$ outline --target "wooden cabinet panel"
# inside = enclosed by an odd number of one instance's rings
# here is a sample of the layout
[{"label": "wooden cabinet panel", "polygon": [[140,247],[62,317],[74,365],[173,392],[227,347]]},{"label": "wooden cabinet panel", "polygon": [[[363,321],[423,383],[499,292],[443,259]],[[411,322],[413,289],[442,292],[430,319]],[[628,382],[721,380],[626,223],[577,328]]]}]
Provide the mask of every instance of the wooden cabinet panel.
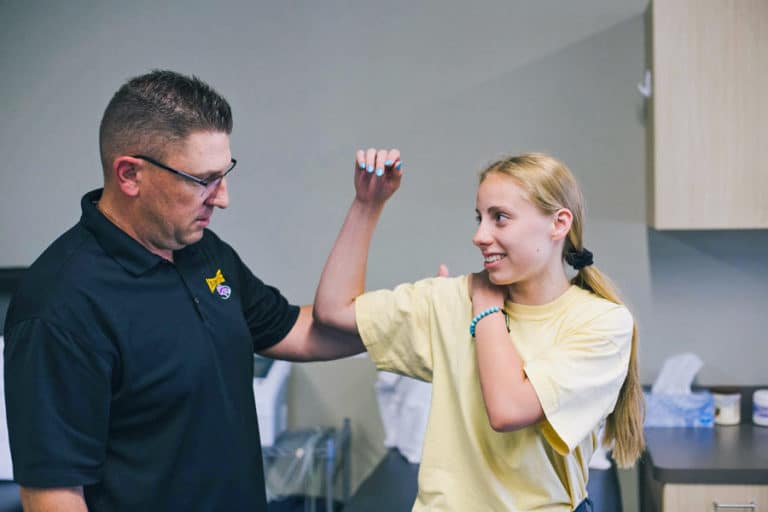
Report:
[{"label": "wooden cabinet panel", "polygon": [[651,181],[649,193],[649,224],[658,229],[683,229],[768,228],[768,0],[655,0],[652,5],[651,20],[653,86],[649,120]]},{"label": "wooden cabinet panel", "polygon": [[[724,511],[731,512],[768,512],[768,486],[746,485],[695,485],[669,484],[663,486],[663,511],[708,512]],[[720,504],[721,508],[715,508],[714,503]],[[736,505],[745,505],[741,508],[733,507]],[[747,506],[754,503],[754,508]]]}]

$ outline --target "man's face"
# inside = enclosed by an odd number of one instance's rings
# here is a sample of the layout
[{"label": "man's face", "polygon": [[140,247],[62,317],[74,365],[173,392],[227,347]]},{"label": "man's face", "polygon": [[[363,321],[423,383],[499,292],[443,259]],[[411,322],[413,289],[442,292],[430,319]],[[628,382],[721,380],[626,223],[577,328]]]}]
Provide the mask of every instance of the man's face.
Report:
[{"label": "man's face", "polygon": [[[138,213],[142,219],[142,241],[150,250],[163,256],[170,256],[171,252],[197,242],[202,238],[204,229],[209,223],[214,207],[225,208],[229,205],[226,178],[209,190],[199,184],[164,170],[145,161],[142,167],[143,180],[139,196],[140,204]],[[163,164],[204,180],[220,176],[230,167],[231,157],[228,134],[221,132],[194,132],[187,137],[184,142],[173,147],[165,156]]]}]

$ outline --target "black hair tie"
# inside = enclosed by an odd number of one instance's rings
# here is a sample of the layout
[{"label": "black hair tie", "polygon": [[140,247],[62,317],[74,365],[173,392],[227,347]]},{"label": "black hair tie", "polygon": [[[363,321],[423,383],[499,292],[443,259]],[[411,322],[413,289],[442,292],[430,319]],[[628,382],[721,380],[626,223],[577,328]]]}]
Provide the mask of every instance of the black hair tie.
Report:
[{"label": "black hair tie", "polygon": [[572,250],[566,252],[565,257],[566,262],[576,270],[580,270],[585,267],[593,264],[593,253],[583,247],[580,251]]}]

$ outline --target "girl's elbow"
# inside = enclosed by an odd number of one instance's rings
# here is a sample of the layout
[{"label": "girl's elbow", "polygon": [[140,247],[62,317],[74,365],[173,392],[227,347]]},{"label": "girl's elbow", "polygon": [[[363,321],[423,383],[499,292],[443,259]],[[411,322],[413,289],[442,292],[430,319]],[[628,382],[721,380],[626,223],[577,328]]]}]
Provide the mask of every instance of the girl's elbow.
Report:
[{"label": "girl's elbow", "polygon": [[328,327],[348,331],[350,330],[350,324],[354,327],[354,311],[351,306],[344,307],[332,306],[325,306],[321,304],[315,304],[313,308],[313,321],[321,327]]},{"label": "girl's elbow", "polygon": [[330,308],[329,308],[317,303],[313,305],[312,313],[313,321],[318,324],[327,326],[332,325],[332,316]]},{"label": "girl's elbow", "polygon": [[523,427],[514,421],[509,418],[503,417],[494,416],[489,418],[490,427],[495,431],[500,433],[511,432],[519,429]]},{"label": "girl's elbow", "polygon": [[338,322],[340,308],[336,305],[319,302],[316,302],[313,307],[313,320],[320,325],[330,327],[335,327]]},{"label": "girl's elbow", "polygon": [[488,409],[488,416],[489,424],[493,430],[500,433],[516,431],[529,426],[537,422],[539,418],[532,418],[523,411],[509,410],[493,410]]}]

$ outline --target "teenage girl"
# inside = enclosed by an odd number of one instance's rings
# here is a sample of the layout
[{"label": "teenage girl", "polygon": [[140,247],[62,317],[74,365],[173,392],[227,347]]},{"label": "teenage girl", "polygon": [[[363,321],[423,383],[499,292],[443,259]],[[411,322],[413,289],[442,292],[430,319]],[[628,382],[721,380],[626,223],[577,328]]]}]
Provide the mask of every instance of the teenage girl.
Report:
[{"label": "teenage girl", "polygon": [[[642,421],[643,405],[636,358],[636,331],[632,315],[619,299],[607,278],[594,266],[592,254],[582,245],[583,203],[579,187],[571,172],[559,161],[544,154],[525,154],[496,161],[481,172],[476,202],[477,229],[472,241],[481,252],[483,271],[454,278],[438,277],[364,294],[367,257],[373,231],[386,201],[400,186],[402,171],[399,150],[358,151],[354,181],[356,195],[322,274],[315,300],[315,315],[321,322],[359,335],[377,368],[433,382],[432,400],[419,475],[419,493],[413,511],[591,511],[587,493],[588,463],[597,446],[597,432],[605,421],[604,444],[613,444],[613,456],[620,466],[632,466],[643,448]],[[577,271],[569,280],[565,263]]]}]

